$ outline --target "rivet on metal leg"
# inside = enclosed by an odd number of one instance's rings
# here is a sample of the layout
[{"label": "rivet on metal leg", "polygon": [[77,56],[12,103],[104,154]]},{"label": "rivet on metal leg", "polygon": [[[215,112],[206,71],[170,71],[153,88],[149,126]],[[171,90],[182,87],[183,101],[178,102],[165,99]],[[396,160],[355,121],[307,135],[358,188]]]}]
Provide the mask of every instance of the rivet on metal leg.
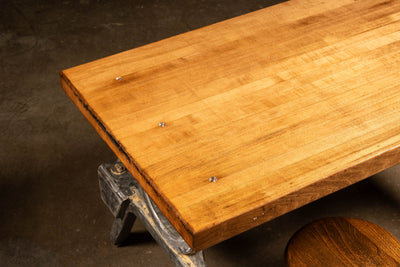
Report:
[{"label": "rivet on metal leg", "polygon": [[113,173],[115,175],[121,175],[127,172],[127,170],[125,166],[120,162],[116,162],[110,169],[111,173]]}]

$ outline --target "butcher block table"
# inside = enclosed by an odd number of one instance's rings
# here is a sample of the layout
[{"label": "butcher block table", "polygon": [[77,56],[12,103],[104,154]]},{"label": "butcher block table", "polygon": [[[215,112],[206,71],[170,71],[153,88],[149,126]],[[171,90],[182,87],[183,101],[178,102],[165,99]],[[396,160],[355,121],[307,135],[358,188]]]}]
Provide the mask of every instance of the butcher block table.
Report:
[{"label": "butcher block table", "polygon": [[195,253],[379,172],[400,162],[400,0],[355,0],[324,1],[292,0],[286,2],[147,45],[68,69],[60,73],[62,87],[68,95],[120,160],[135,180],[190,247],[190,254]]}]

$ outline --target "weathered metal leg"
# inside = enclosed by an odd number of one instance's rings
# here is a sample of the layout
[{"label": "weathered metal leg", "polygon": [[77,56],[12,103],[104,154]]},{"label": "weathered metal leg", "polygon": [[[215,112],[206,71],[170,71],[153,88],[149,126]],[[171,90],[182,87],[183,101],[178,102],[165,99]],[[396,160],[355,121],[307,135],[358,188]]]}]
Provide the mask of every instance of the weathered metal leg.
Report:
[{"label": "weathered metal leg", "polygon": [[135,221],[136,217],[133,213],[126,211],[130,204],[129,196],[133,194],[132,190],[129,188],[134,185],[130,182],[131,178],[125,168],[120,162],[117,162],[109,168],[99,168],[98,172],[99,174],[99,182],[101,194],[101,197],[115,217],[114,223],[113,223],[110,235],[111,241],[116,245],[121,245],[127,238]]},{"label": "weathered metal leg", "polygon": [[132,176],[119,161],[113,164],[102,164],[98,170],[101,193],[101,197],[116,218],[113,225],[111,233],[111,239],[116,245],[120,245],[129,235],[131,228],[137,216],[140,219],[152,236],[167,253],[177,266],[196,266],[201,267],[206,266],[203,252],[201,251],[194,253],[188,245],[179,234]]},{"label": "weathered metal leg", "polygon": [[118,246],[122,244],[129,236],[133,225],[135,221],[136,217],[133,213],[127,212],[123,218],[116,218],[114,221],[111,229],[110,238],[113,243]]}]

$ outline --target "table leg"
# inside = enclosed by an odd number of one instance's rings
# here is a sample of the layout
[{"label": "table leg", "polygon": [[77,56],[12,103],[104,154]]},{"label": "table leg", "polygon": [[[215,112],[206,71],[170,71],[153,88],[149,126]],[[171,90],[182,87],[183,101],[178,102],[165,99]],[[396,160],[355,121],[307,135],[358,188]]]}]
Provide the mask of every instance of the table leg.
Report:
[{"label": "table leg", "polygon": [[146,228],[157,242],[168,254],[177,266],[197,266],[201,267],[206,266],[203,251],[195,253],[192,250],[166,218],[133,177],[125,168],[120,161],[118,161],[113,164],[102,164],[98,170],[101,195],[103,200],[115,217],[111,232],[111,239],[114,244],[121,245],[129,235],[136,218],[139,218]]},{"label": "table leg", "polygon": [[124,218],[115,218],[111,229],[110,238],[113,243],[118,246],[123,244],[123,243],[129,236],[133,225],[135,221],[136,217],[133,213],[129,212],[125,214]]}]

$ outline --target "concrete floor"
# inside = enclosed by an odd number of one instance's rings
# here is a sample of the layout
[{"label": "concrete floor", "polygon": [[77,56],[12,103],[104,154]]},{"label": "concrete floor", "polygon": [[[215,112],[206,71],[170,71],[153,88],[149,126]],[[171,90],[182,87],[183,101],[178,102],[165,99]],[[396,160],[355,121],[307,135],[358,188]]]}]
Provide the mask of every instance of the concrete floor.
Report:
[{"label": "concrete floor", "polygon": [[[212,0],[183,0],[165,1],[157,0],[109,1],[46,1],[42,0],[16,1],[0,1],[0,233],[0,265],[5,266],[173,266],[166,255],[139,223],[134,226],[132,235],[127,246],[116,248],[109,241],[109,232],[113,217],[100,199],[96,171],[99,163],[113,161],[113,154],[60,88],[58,72],[63,69],[96,59],[268,6],[272,2],[257,0],[238,0],[234,1]],[[400,167],[395,167],[368,179],[206,250],[205,254],[209,266],[282,266],[285,246],[291,235],[303,225],[317,218],[328,216],[350,216],[364,219],[377,223],[400,238],[399,184],[398,179]]]}]

